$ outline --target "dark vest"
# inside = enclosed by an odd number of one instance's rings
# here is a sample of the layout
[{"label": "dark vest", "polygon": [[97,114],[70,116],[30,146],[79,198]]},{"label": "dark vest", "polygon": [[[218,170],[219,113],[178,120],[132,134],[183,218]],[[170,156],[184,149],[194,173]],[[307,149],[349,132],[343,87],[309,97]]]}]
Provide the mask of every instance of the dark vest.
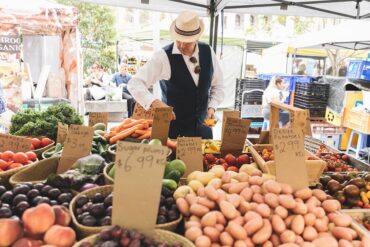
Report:
[{"label": "dark vest", "polygon": [[213,69],[211,52],[211,48],[206,44],[198,42],[199,56],[199,64],[201,68],[198,85],[196,86],[192,77],[181,54],[172,54],[174,43],[171,44],[163,48],[168,57],[171,69],[171,76],[169,80],[161,80],[160,84],[162,91],[162,101],[173,107],[176,115],[176,120],[171,122],[169,134],[170,138],[176,138],[179,136],[199,136],[203,138],[212,138],[212,130],[204,125],[203,122],[207,115],[209,94],[211,83],[213,76]]}]

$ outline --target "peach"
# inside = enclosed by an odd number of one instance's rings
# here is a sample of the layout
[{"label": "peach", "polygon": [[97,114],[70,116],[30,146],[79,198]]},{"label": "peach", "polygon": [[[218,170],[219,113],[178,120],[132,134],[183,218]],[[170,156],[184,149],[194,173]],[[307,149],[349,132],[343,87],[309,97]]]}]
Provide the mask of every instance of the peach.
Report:
[{"label": "peach", "polygon": [[26,238],[22,238],[18,240],[11,246],[14,247],[40,247],[42,246],[42,242],[40,241]]},{"label": "peach", "polygon": [[55,245],[59,247],[70,247],[74,244],[76,239],[76,235],[73,229],[69,227],[54,225],[47,231],[44,237],[44,241],[46,244]]},{"label": "peach", "polygon": [[55,214],[53,208],[49,205],[45,203],[42,203],[33,208],[27,209],[24,213],[22,217],[22,220],[27,231],[33,234],[40,234],[45,232],[54,224],[55,220]]},{"label": "peach", "polygon": [[11,219],[0,219],[0,231],[1,235],[0,240],[0,246],[9,246],[13,243],[18,239],[22,237],[23,233],[23,230],[19,220]]},{"label": "peach", "polygon": [[55,222],[54,224],[63,226],[67,226],[70,224],[71,220],[71,216],[69,212],[65,207],[56,205],[52,207],[54,211],[55,215]]}]

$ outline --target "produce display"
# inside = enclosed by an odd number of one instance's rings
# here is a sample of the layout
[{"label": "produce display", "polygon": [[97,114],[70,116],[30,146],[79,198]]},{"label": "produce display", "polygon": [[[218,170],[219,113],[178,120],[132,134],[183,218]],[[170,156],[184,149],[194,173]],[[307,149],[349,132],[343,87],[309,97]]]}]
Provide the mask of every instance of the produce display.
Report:
[{"label": "produce display", "polygon": [[31,150],[35,150],[43,148],[48,146],[54,142],[49,138],[45,137],[43,138],[34,138],[30,139],[32,140],[31,146]]},{"label": "produce display", "polygon": [[149,237],[142,234],[136,230],[130,230],[122,228],[115,226],[110,229],[105,229],[100,232],[98,236],[97,241],[93,244],[89,242],[83,242],[80,247],[108,246],[125,246],[136,247],[140,246],[147,247],[181,247],[181,244],[175,244],[171,245],[157,242],[153,239]]},{"label": "produce display", "polygon": [[[96,226],[106,226],[111,225],[112,207],[113,195],[111,192],[108,196],[104,196],[100,193],[96,193],[91,199],[85,195],[81,195],[78,199],[77,197],[74,213],[78,222],[83,225],[91,227]],[[173,191],[163,186],[161,193],[161,198],[157,218],[157,224],[162,224],[177,220],[180,216],[179,212],[176,206],[176,203],[173,197]]]},{"label": "produce display", "polygon": [[15,216],[21,218],[24,212],[29,208],[44,203],[52,205],[61,205],[68,209],[69,204],[73,197],[72,193],[69,191],[64,189],[60,189],[43,183],[38,183],[34,184],[28,183],[26,184],[22,184],[16,185],[12,190],[7,190],[4,186],[0,186],[0,218],[9,218]]},{"label": "produce display", "polygon": [[63,145],[64,144],[58,143],[53,148],[46,150],[43,154],[43,155],[45,158],[49,158],[57,156],[60,156],[62,153],[63,149]]},{"label": "produce display", "polygon": [[44,111],[37,111],[30,109],[20,111],[13,115],[11,119],[10,134],[21,136],[45,136],[51,138],[52,140],[56,140],[57,134],[57,130],[58,122],[65,124],[83,124],[83,117],[76,112],[75,108],[68,104],[64,103],[60,103],[60,104],[53,106],[48,107],[48,109]]},{"label": "produce display", "polygon": [[[217,140],[212,140],[208,139],[206,140],[202,140],[202,153],[205,154],[218,154],[220,153],[221,145],[221,141]],[[246,144],[243,149],[242,153],[247,153],[248,151],[248,147]]]},{"label": "produce display", "polygon": [[343,208],[370,208],[370,172],[355,172],[341,173],[335,172],[333,173],[326,173],[320,177],[320,183],[311,186],[311,188],[316,188],[324,190],[326,193],[331,195],[341,203]]},{"label": "produce display", "polygon": [[30,164],[36,161],[37,159],[37,155],[33,152],[32,151],[26,152],[19,152],[15,153],[11,151],[6,151],[4,152],[0,152],[0,172],[6,171],[25,166]]},{"label": "produce display", "polygon": [[0,219],[0,231],[1,235],[0,240],[0,246],[24,247],[31,246],[37,247],[40,246],[47,246],[70,247],[76,242],[76,233],[69,225],[71,221],[71,217],[68,210],[60,206],[52,206],[42,203],[35,207],[25,210],[21,220],[12,218],[6,219]]},{"label": "produce display", "polygon": [[355,171],[358,169],[352,167],[348,162],[348,155],[345,154],[335,153],[327,149],[325,145],[321,145],[319,150],[316,154],[320,159],[324,160],[327,164],[327,166],[324,171],[340,172]]},{"label": "produce display", "polygon": [[187,181],[199,181],[202,185],[193,190],[190,186],[179,187],[175,192],[176,202],[180,211],[187,219],[185,226],[185,237],[194,242],[196,246],[286,246],[369,246],[370,240],[370,235],[360,238],[357,232],[350,227],[352,220],[351,216],[336,213],[342,208],[338,200],[330,199],[326,193],[318,189],[312,190],[308,188],[301,189],[294,192],[290,185],[279,183],[273,180],[265,180],[260,176],[249,176],[243,172],[224,171],[219,173],[213,172],[189,174]]},{"label": "produce display", "polygon": [[242,154],[237,157],[231,154],[227,154],[223,157],[222,158],[218,158],[213,154],[205,154],[203,158],[203,164],[204,170],[209,170],[216,165],[221,165],[223,166],[225,170],[231,171],[238,172],[240,167],[245,164],[249,164],[253,162],[253,158],[250,157],[246,154]]},{"label": "produce display", "polygon": [[50,174],[47,179],[46,183],[50,185],[58,188],[71,189],[75,190],[82,191],[95,187],[98,185],[104,185],[104,180],[103,171],[106,164],[104,159],[98,155],[94,154],[79,159],[72,165],[71,169],[61,174]]},{"label": "produce display", "polygon": [[95,128],[92,144],[92,148],[91,153],[94,154],[100,155],[102,157],[107,161],[109,161],[108,153],[109,143],[107,139],[103,136],[107,133],[103,130],[98,128],[103,125],[102,124],[98,124],[94,126],[94,130]]},{"label": "produce display", "polygon": [[[258,153],[262,158],[265,162],[266,160],[266,162],[275,160],[275,156],[274,151],[272,148],[264,148],[261,150],[257,150]],[[313,160],[316,158],[309,156],[307,156],[306,159],[309,160]]]}]

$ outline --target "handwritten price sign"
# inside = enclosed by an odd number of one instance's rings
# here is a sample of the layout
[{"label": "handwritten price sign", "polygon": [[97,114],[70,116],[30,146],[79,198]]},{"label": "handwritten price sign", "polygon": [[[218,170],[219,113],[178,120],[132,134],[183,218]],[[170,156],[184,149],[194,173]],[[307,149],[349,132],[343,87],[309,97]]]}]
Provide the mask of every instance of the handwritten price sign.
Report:
[{"label": "handwritten price sign", "polygon": [[0,151],[2,152],[6,151],[21,152],[29,151],[31,148],[31,143],[32,143],[31,139],[17,136],[4,134],[0,134]]},{"label": "handwritten price sign", "polygon": [[134,110],[132,116],[133,119],[153,119],[154,115],[154,111],[153,108],[149,108],[149,110],[145,110],[139,103],[135,104]]},{"label": "handwritten price sign", "polygon": [[166,156],[168,152],[168,148],[163,146],[158,146],[125,142],[118,142],[117,146],[116,159],[114,190],[112,221],[113,224],[122,226],[126,228],[137,229],[144,233],[151,234],[155,226],[162,185],[162,179],[166,162]]},{"label": "handwritten price sign", "polygon": [[65,140],[68,133],[68,125],[66,124],[60,123],[59,121],[58,125],[57,138],[57,143],[59,143],[63,144]]},{"label": "handwritten price sign", "polygon": [[201,138],[199,137],[181,137],[177,138],[177,148],[176,153],[177,159],[181,159],[186,164],[187,168],[185,176],[190,173],[197,170],[200,171],[204,170],[203,169],[202,154],[202,147]]},{"label": "handwritten price sign", "polygon": [[277,181],[290,184],[294,189],[298,189],[307,187],[308,185],[307,169],[305,161],[304,140],[304,135],[302,129],[272,129],[273,141],[273,146],[275,154],[276,176]]},{"label": "handwritten price sign", "polygon": [[244,147],[245,142],[248,132],[251,121],[246,119],[234,118],[228,117],[225,122],[225,124],[222,136],[221,145],[221,151],[222,153],[229,152],[241,153]]},{"label": "handwritten price sign", "polygon": [[98,123],[104,123],[106,127],[107,126],[108,120],[108,113],[106,112],[90,112],[89,115],[89,126],[91,127]]},{"label": "handwritten price sign", "polygon": [[172,119],[172,107],[163,107],[159,108],[155,108],[154,112],[154,116],[152,130],[152,134],[151,138],[153,139],[157,139],[161,140],[162,144],[166,146],[169,131],[170,123]]}]

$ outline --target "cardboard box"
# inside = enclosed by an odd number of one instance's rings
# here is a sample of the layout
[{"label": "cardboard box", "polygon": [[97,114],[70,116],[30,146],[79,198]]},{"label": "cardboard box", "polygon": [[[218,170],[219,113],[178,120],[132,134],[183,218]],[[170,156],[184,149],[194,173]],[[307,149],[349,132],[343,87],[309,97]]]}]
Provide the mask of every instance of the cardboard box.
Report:
[{"label": "cardboard box", "polygon": [[359,131],[359,132],[367,134],[370,134],[370,114],[352,109],[345,108],[344,121],[343,125],[348,128]]}]

